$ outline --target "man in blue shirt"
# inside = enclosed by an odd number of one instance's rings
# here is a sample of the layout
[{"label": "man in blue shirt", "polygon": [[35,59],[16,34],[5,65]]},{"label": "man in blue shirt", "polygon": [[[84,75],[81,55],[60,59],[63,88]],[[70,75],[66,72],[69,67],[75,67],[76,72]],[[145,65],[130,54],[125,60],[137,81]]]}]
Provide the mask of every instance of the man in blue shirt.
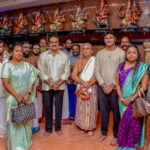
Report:
[{"label": "man in blue shirt", "polygon": [[74,119],[75,118],[76,102],[76,97],[75,93],[76,89],[76,85],[72,79],[71,78],[72,71],[74,66],[76,62],[80,57],[80,45],[78,44],[74,44],[72,47],[72,52],[68,55],[70,59],[71,67],[70,72],[71,70],[69,81],[67,83],[68,90],[69,102],[69,117],[70,119]]}]

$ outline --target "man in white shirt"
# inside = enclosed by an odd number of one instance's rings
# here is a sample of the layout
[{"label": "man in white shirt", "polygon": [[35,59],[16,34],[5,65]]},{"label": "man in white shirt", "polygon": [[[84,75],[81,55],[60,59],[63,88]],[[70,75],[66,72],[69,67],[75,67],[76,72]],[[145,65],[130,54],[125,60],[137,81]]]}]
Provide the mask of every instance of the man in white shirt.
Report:
[{"label": "man in white shirt", "polygon": [[68,55],[63,52],[59,50],[59,37],[54,35],[55,36],[51,36],[49,40],[49,45],[50,49],[47,51],[43,52],[40,56],[38,63],[38,67],[40,71],[40,76],[43,82],[42,87],[44,100],[45,110],[45,128],[46,132],[45,135],[48,136],[51,132],[52,134],[53,114],[53,103],[55,98],[55,131],[56,131],[58,135],[62,135],[61,128],[62,107],[63,101],[63,97],[65,86],[65,82],[68,78],[70,73],[70,61]]},{"label": "man in white shirt", "polygon": [[1,137],[5,136],[6,132],[6,121],[5,110],[5,106],[4,102],[5,104],[4,97],[3,86],[1,78],[2,67],[4,63],[8,61],[8,57],[7,59],[6,55],[4,55],[4,45],[3,41],[0,41],[0,137]]}]

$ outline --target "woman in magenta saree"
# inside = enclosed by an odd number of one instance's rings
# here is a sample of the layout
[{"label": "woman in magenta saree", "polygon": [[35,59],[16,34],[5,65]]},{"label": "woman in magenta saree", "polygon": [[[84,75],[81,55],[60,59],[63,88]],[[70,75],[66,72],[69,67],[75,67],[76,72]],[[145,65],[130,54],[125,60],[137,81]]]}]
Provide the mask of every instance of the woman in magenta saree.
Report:
[{"label": "woman in magenta saree", "polygon": [[147,65],[141,62],[140,61],[140,54],[138,48],[132,45],[127,48],[126,53],[126,60],[118,66],[116,78],[116,85],[119,98],[120,99],[119,104],[121,119],[118,132],[118,150],[137,150],[137,146],[140,145],[140,146],[144,146],[144,118],[137,118],[133,117],[132,106],[133,102],[135,101],[138,96],[138,89],[141,88],[145,91],[147,89],[148,79],[147,69]]}]

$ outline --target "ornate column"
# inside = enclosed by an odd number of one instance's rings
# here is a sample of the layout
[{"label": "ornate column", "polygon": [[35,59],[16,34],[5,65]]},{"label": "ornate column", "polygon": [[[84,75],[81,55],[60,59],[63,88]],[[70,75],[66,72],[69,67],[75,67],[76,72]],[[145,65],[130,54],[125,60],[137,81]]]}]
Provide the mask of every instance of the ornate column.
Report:
[{"label": "ornate column", "polygon": [[143,43],[145,54],[145,62],[146,62],[150,61],[150,42],[145,42]]}]

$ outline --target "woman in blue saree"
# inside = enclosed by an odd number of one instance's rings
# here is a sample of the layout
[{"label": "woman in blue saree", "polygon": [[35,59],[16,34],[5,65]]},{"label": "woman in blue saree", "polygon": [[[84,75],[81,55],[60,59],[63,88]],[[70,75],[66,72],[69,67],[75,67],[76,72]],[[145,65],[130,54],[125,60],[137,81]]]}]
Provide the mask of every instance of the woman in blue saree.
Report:
[{"label": "woman in blue saree", "polygon": [[32,143],[31,138],[32,134],[31,129],[32,125],[32,121],[27,121],[26,123],[19,125],[14,124],[11,120],[11,107],[16,106],[18,105],[18,101],[20,103],[24,103],[33,102],[35,98],[34,85],[37,78],[37,71],[33,66],[26,62],[22,61],[22,47],[20,44],[16,44],[13,49],[12,54],[12,58],[9,62],[5,63],[2,69],[2,78],[3,84],[5,88],[5,100],[7,119],[7,150],[28,150],[30,146]]},{"label": "woman in blue saree", "polygon": [[147,70],[147,65],[141,62],[140,61],[140,55],[139,51],[137,47],[133,45],[131,45],[127,48],[126,53],[126,60],[120,64],[119,65],[117,70],[116,79],[116,86],[118,95],[120,100],[119,103],[119,107],[120,111],[121,119],[118,132],[118,150],[137,150],[138,145],[143,146],[144,146],[144,118],[137,118],[133,117],[132,106],[133,102],[135,101],[138,96],[138,89],[141,88],[144,92],[147,88],[148,82],[149,75],[148,77]]}]

